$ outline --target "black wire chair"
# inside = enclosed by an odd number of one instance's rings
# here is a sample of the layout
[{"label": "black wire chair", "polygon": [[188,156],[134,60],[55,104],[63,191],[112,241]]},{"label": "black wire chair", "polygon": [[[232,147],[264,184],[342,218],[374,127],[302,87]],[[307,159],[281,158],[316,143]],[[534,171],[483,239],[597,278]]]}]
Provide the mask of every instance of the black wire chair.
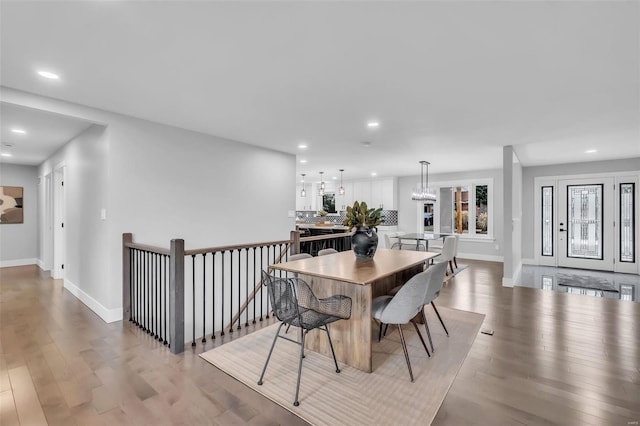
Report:
[{"label": "black wire chair", "polygon": [[[343,319],[349,319],[351,315],[351,309],[352,303],[351,298],[341,295],[336,295],[321,300],[317,298],[304,280],[297,278],[281,278],[270,275],[264,271],[262,272],[263,284],[267,287],[270,300],[274,314],[281,322],[278,328],[265,363],[258,385],[262,385],[264,376],[277,339],[281,338],[300,345],[300,354],[294,406],[299,406],[298,400],[306,334],[313,329],[320,329],[326,331],[336,369],[336,373],[340,373],[329,331],[328,324]],[[284,324],[298,327],[302,330],[300,342],[279,334]]]}]

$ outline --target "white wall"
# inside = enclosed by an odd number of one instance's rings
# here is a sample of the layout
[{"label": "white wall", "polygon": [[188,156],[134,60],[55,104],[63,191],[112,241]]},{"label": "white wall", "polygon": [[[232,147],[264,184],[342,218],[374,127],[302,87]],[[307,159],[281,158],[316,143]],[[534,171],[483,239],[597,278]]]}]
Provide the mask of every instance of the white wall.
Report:
[{"label": "white wall", "polygon": [[[493,183],[493,240],[471,240],[460,240],[458,251],[458,256],[463,257],[487,260],[502,261],[503,251],[503,232],[502,228],[503,214],[503,192],[502,171],[500,169],[437,174],[429,174],[429,186],[436,186],[441,183],[464,181],[471,182],[476,179],[491,179]],[[420,182],[420,176],[398,177],[398,230],[409,233],[417,232],[418,212],[415,201],[411,200],[412,189]]]},{"label": "white wall", "polygon": [[[65,285],[106,321],[121,320],[122,304],[122,232],[133,232],[135,242],[168,247],[172,238],[184,238],[186,248],[212,247],[230,244],[287,239],[294,226],[294,218],[287,218],[287,212],[295,210],[295,156],[202,134],[25,93],[2,87],[2,101],[92,121],[106,126],[94,126],[89,131],[70,143],[43,164],[40,170],[42,174],[62,161],[66,164],[67,176],[65,185],[67,221],[69,225],[65,269]],[[100,220],[100,210],[105,208],[106,220]]]},{"label": "white wall", "polygon": [[24,210],[24,224],[0,224],[0,267],[33,264],[37,263],[38,253],[38,214],[37,167],[1,163],[0,168],[0,186],[18,186],[24,188],[23,196]]},{"label": "white wall", "polygon": [[536,236],[534,234],[535,208],[534,203],[535,179],[539,177],[552,176],[565,176],[591,174],[622,172],[629,172],[640,173],[640,157],[627,159],[578,163],[562,164],[545,166],[523,167],[523,214],[522,218],[524,225],[522,238],[523,242],[522,251],[522,255],[524,259],[535,259],[535,253],[534,249]]}]

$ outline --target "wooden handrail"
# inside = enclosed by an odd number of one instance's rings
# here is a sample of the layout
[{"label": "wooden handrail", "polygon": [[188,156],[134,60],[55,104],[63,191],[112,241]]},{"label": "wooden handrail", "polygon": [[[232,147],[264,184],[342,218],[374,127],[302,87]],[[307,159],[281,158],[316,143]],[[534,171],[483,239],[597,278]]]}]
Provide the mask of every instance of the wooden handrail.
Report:
[{"label": "wooden handrail", "polygon": [[209,253],[225,251],[237,250],[260,247],[263,246],[270,246],[283,244],[287,244],[291,243],[291,240],[279,240],[281,241],[259,242],[261,243],[246,244],[225,246],[205,248],[197,249],[185,250],[185,255],[193,255]]},{"label": "wooden handrail", "polygon": [[326,234],[314,236],[306,237],[302,237],[300,238],[300,242],[307,242],[323,240],[338,238],[354,235],[350,232],[344,232],[342,233]]},{"label": "wooden handrail", "polygon": [[163,248],[144,244],[141,244],[133,242],[125,242],[124,245],[126,247],[155,253],[167,255],[170,255],[170,249]]}]

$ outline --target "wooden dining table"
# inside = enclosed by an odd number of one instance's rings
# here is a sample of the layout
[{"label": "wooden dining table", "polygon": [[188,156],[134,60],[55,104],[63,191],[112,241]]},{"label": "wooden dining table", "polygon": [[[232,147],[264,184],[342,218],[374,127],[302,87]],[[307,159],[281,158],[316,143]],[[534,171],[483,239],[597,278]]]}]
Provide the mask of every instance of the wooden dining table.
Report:
[{"label": "wooden dining table", "polygon": [[[416,274],[423,271],[427,262],[440,254],[430,252],[383,249],[379,248],[371,260],[356,259],[353,250],[327,255],[270,265],[270,269],[295,274],[309,284],[316,296],[322,298],[340,294],[350,297],[352,301],[352,313],[350,319],[331,323],[330,332],[337,359],[342,362],[366,372],[372,372],[372,343],[373,339],[372,302],[375,297],[387,294],[391,289],[406,282],[410,278]],[[331,356],[329,344],[324,331],[313,330],[306,337],[306,348],[326,355]]]}]

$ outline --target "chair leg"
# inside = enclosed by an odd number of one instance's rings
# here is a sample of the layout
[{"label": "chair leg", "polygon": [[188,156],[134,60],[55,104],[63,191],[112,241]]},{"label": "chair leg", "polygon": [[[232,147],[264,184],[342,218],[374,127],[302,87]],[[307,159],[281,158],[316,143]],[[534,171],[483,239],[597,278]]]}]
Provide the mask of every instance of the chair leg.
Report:
[{"label": "chair leg", "polygon": [[425,327],[426,333],[432,349],[432,352],[435,352],[434,346],[432,340],[432,339],[426,318],[425,314],[424,313],[424,306],[423,309],[421,312],[423,320]]},{"label": "chair leg", "polygon": [[413,325],[417,333],[428,356],[431,357],[431,355],[422,336],[416,323],[412,320],[411,322]]},{"label": "chair leg", "polygon": [[458,268],[457,261],[456,257],[453,257],[453,261],[455,265],[456,269]]},{"label": "chair leg", "polygon": [[302,364],[304,356],[304,349],[305,339],[307,331],[305,330],[302,334],[301,343],[301,347],[298,372],[296,390],[295,399],[293,405],[295,406],[299,406],[299,401],[298,401],[301,376]]},{"label": "chair leg", "polygon": [[379,335],[378,342],[382,341],[381,340],[382,334],[383,324],[384,323],[380,322],[379,331]]},{"label": "chair leg", "polygon": [[401,326],[402,325],[398,324],[399,334],[400,334],[401,342],[405,357],[410,376],[411,382],[414,382],[414,378],[412,372],[409,356]]},{"label": "chair leg", "polygon": [[447,329],[435,305],[432,300],[431,304],[433,307],[435,312],[443,327],[447,335],[448,337],[449,335],[449,334]]},{"label": "chair leg", "polygon": [[325,324],[325,330],[327,334],[328,339],[334,362],[336,369],[336,373],[340,373],[340,370],[338,366],[335,354],[334,349],[330,335],[328,325]]},{"label": "chair leg", "polygon": [[388,324],[386,324],[384,329],[383,336],[386,337],[386,333],[388,329]]},{"label": "chair leg", "polygon": [[281,329],[284,324],[285,323],[281,323],[276,333],[270,349],[269,353],[259,380],[257,384],[262,386],[263,382],[263,378],[264,376],[274,348]]},{"label": "chair leg", "polygon": [[454,274],[455,274],[455,271],[452,260],[449,260],[449,266],[451,269],[451,273]]}]

